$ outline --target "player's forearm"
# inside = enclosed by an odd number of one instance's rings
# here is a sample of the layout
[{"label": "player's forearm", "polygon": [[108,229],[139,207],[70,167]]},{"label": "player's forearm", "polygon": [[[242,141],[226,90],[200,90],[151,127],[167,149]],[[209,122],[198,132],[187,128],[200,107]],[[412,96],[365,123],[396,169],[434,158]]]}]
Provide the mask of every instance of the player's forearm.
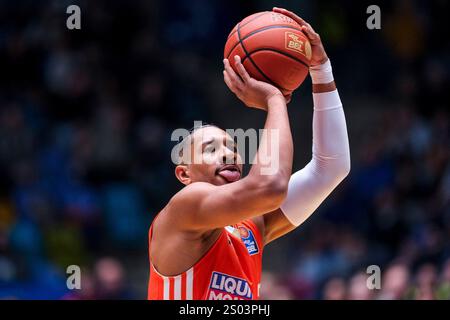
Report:
[{"label": "player's forearm", "polygon": [[292,170],[293,150],[293,146],[292,137],[285,98],[280,95],[275,95],[268,100],[268,111],[264,129],[254,163],[248,175],[256,177],[261,180],[266,180],[270,182],[276,181],[280,188],[287,187]]},{"label": "player's forearm", "polygon": [[[288,194],[286,199],[281,206],[283,212],[293,225],[298,225],[308,218],[334,189],[345,177],[348,173],[350,169],[350,155],[346,124],[344,112],[340,98],[333,81],[328,81],[331,75],[324,75],[323,80],[326,81],[327,89],[333,89],[330,91],[321,91],[313,93],[314,106],[313,125],[313,152],[312,159],[306,167],[292,175],[289,185]],[[326,86],[320,86],[323,90]]]},{"label": "player's forearm", "polygon": [[348,173],[350,169],[350,155],[348,137],[345,116],[342,104],[337,90],[329,92],[319,93],[313,93],[314,106],[313,125],[313,139],[312,158],[311,162],[314,163],[315,169],[317,173],[336,181],[337,180],[341,181]]},{"label": "player's forearm", "polygon": [[313,98],[314,104],[313,127],[313,157],[312,161],[316,166],[317,172],[336,179],[344,178],[350,169],[350,158],[349,147],[346,123],[343,107],[335,84],[330,61],[328,60],[322,65],[312,68],[310,72],[313,83]]}]

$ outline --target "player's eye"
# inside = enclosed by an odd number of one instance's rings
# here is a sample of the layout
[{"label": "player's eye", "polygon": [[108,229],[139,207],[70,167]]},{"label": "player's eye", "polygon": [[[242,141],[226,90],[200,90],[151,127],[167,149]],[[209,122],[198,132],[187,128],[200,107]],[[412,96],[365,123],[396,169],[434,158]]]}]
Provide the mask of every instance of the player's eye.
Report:
[{"label": "player's eye", "polygon": [[215,151],[215,147],[211,145],[210,145],[206,147],[204,151],[205,152],[210,153],[214,153]]}]

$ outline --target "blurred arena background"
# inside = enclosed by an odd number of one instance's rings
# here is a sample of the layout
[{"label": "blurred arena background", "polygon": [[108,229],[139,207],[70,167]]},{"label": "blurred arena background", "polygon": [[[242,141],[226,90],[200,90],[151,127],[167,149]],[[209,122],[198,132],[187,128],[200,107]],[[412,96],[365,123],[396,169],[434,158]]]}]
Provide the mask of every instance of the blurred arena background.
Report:
[{"label": "blurred arena background", "polygon": [[[250,13],[270,9],[274,6],[285,7],[304,17],[321,35],[333,65],[338,87],[345,107],[351,142],[352,171],[349,177],[302,227],[265,248],[262,299],[450,299],[450,138],[449,115],[450,89],[450,30],[447,17],[450,9],[447,1],[379,1],[372,3],[349,1],[210,1],[206,0],[90,1],[2,1],[0,9],[0,299],[145,299],[148,279],[147,231],[153,217],[181,186],[173,175],[170,134],[177,127],[191,128],[195,119],[211,122],[225,128],[261,128],[265,114],[244,108],[227,89],[222,79],[222,55],[226,36],[235,24]],[[311,86],[309,78],[296,93],[289,107],[295,143],[295,171],[305,165],[311,154],[311,131],[312,109]],[[380,265],[382,273],[382,289],[369,291],[366,287],[366,267],[372,264]],[[82,290],[69,291],[66,286],[66,267],[73,264],[82,268]],[[371,3],[381,7],[382,30],[366,29],[366,8]],[[81,7],[81,30],[68,31],[66,7],[75,3]]]}]

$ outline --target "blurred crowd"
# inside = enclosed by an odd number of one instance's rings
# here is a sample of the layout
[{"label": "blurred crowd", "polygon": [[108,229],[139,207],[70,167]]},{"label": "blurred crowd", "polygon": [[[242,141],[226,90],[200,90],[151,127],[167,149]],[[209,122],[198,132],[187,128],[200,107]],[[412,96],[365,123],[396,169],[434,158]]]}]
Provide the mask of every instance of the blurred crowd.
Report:
[{"label": "blurred crowd", "polygon": [[[227,126],[239,126],[233,122],[249,118],[243,109],[233,108],[233,119],[229,117],[228,105],[240,105],[222,84],[221,68],[224,40],[236,22],[252,12],[284,6],[307,17],[321,34],[333,63],[349,126],[353,170],[348,178],[301,228],[284,238],[277,247],[267,247],[265,262],[280,252],[286,252],[284,259],[264,269],[261,297],[268,299],[450,299],[450,134],[448,105],[450,100],[450,49],[445,15],[449,8],[445,1],[381,1],[382,30],[369,31],[365,26],[367,5],[346,1],[209,1],[205,0],[139,1],[0,1],[0,299],[141,299],[146,297],[148,275],[147,232],[153,217],[180,187],[174,176],[170,153],[174,143],[169,137],[175,128],[192,126],[195,119]],[[66,25],[66,7],[77,3],[81,9],[81,30],[67,30]],[[71,265],[80,265],[82,290],[68,290],[66,268]],[[381,289],[367,290],[368,265],[378,265],[381,271]],[[310,94],[306,84],[299,91],[298,96]],[[246,126],[261,126],[261,121],[252,120]],[[292,114],[308,117],[300,108]],[[293,131],[303,130],[293,121]],[[293,109],[299,105],[294,96]]]}]

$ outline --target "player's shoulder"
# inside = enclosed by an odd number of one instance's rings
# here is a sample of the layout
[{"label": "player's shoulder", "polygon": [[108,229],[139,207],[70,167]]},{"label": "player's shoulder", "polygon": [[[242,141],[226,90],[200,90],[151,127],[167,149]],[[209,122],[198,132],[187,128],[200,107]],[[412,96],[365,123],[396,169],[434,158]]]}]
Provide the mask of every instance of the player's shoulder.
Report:
[{"label": "player's shoulder", "polygon": [[213,192],[214,185],[206,182],[196,182],[185,186],[172,197],[169,201],[168,205],[170,206],[177,205],[181,203],[190,202],[195,202],[199,197],[203,196],[209,192]]},{"label": "player's shoulder", "polygon": [[196,182],[185,186],[171,198],[164,209],[163,208],[165,218],[164,220],[169,222],[170,224],[183,226],[190,221],[189,217],[194,215],[197,211],[203,198],[209,193],[213,191],[214,185],[206,182]]}]

